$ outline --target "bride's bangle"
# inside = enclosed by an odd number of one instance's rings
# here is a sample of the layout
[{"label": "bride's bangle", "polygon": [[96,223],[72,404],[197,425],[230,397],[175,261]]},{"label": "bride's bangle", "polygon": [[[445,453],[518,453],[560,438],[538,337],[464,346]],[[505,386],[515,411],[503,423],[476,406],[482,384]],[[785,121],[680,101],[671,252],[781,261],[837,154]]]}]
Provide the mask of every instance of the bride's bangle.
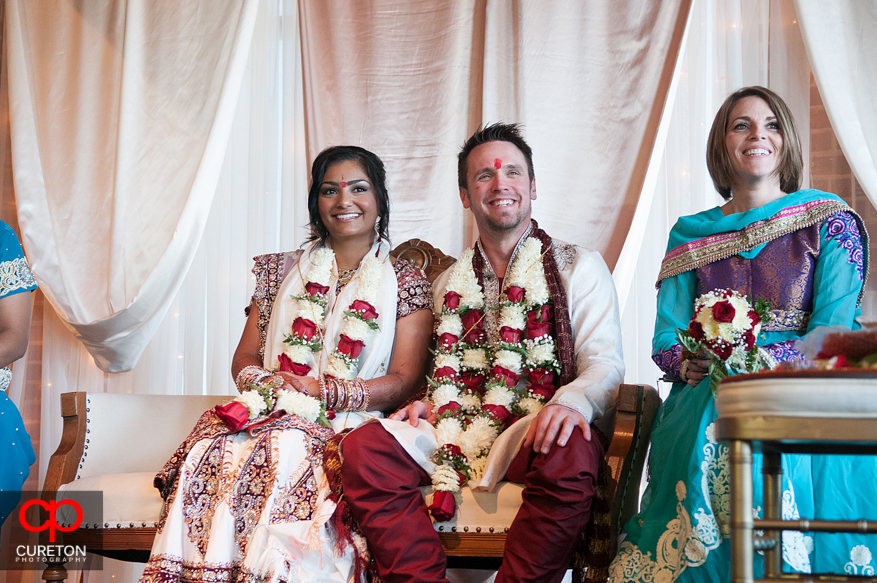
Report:
[{"label": "bride's bangle", "polygon": [[272,376],[272,373],[261,367],[253,365],[250,365],[240,370],[236,378],[235,383],[240,393],[243,393],[250,390],[249,384],[257,384],[266,378]]}]

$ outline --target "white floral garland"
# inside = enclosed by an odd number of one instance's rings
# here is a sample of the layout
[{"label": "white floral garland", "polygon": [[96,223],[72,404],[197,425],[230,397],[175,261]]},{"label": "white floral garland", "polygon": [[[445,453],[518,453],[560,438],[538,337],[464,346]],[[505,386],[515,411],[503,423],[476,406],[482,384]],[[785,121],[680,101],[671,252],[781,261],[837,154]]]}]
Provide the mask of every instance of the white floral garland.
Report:
[{"label": "white floral garland", "polygon": [[[306,289],[307,283],[314,283],[327,288],[331,281],[332,269],[334,262],[334,253],[331,248],[321,247],[315,251],[310,269],[302,278],[302,293],[297,296],[292,296],[288,299],[297,303],[299,316],[311,322],[318,329],[322,327],[328,302],[327,294],[323,293],[309,294]],[[322,349],[322,342],[308,339],[296,334],[289,334],[284,341],[290,346],[283,351],[294,363],[306,366],[311,366],[314,359],[313,353]],[[280,363],[276,362],[274,368],[279,369]]]},{"label": "white floral garland", "polygon": [[268,403],[265,398],[259,391],[253,390],[244,392],[235,399],[247,408],[251,420],[276,410],[284,410],[288,413],[296,415],[310,422],[316,422],[324,412],[320,401],[303,393],[296,391],[287,391],[283,389],[273,389],[274,403]]},{"label": "white floral garland", "polygon": [[[372,331],[378,330],[377,313],[374,308],[378,296],[383,270],[382,262],[369,253],[363,260],[357,272],[359,280],[358,288],[354,296],[354,300],[345,313],[340,334],[342,334],[351,340],[365,342],[370,335]],[[353,358],[336,348],[329,359],[327,373],[341,380],[350,380],[356,377],[359,357]],[[374,318],[369,319],[365,318],[365,310],[357,310],[355,306],[358,302],[367,302],[374,313]]]},{"label": "white floral garland", "polygon": [[[334,251],[326,246],[315,251],[310,269],[302,277],[302,293],[289,299],[298,303],[298,316],[313,326],[316,333],[309,337],[294,331],[285,337],[284,342],[289,345],[283,353],[294,363],[311,368],[315,365],[314,352],[321,350],[325,340],[320,332],[325,318],[328,301],[327,293],[309,293],[307,287],[310,282],[326,289],[331,282],[332,272],[335,262]],[[353,301],[345,312],[340,333],[351,341],[365,343],[372,331],[378,330],[377,313],[374,304],[379,296],[383,271],[383,263],[369,253],[362,261],[355,277],[359,280]],[[327,374],[342,380],[354,379],[358,369],[359,355],[353,357],[339,350],[336,342],[336,348],[328,359]],[[275,370],[281,365],[277,361]],[[360,302],[369,304],[363,307]]]},{"label": "white floral garland", "polygon": [[[467,249],[454,266],[447,283],[445,301],[436,331],[440,340],[435,357],[435,371],[443,373],[431,379],[431,400],[438,413],[435,429],[439,449],[432,459],[438,464],[432,476],[434,490],[441,492],[457,492],[468,479],[479,479],[483,474],[490,448],[506,425],[507,415],[513,412],[521,416],[539,411],[544,405],[546,398],[516,388],[517,378],[511,379],[515,386],[509,386],[502,378],[492,377],[484,384],[484,397],[465,386],[460,379],[461,373],[489,374],[497,365],[518,376],[537,368],[559,372],[555,341],[549,333],[532,339],[523,338],[528,312],[541,309],[551,301],[542,261],[542,242],[530,236],[523,242],[507,278],[507,293],[517,288],[523,292],[523,298],[517,291],[515,300],[509,299],[500,305],[499,330],[508,329],[508,339],[492,345],[469,345],[462,342],[469,330],[464,330],[463,317],[470,310],[484,310],[484,295],[472,266],[473,249]],[[448,308],[449,291],[459,296],[459,306]],[[458,339],[450,345],[443,344],[441,340],[443,333]]]}]

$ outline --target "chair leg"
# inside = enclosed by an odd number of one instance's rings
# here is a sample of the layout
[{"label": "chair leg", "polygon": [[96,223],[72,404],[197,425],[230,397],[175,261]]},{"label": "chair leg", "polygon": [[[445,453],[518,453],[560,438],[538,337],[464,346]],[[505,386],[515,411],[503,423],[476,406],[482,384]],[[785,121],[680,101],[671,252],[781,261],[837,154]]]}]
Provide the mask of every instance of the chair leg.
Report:
[{"label": "chair leg", "polygon": [[734,439],[730,444],[730,448],[731,510],[731,528],[732,532],[731,547],[731,583],[752,583],[754,575],[753,568],[753,519],[752,515],[753,501],[752,460],[752,448],[749,442]]},{"label": "chair leg", "polygon": [[[763,486],[764,518],[769,519],[782,519],[782,474],[781,455],[777,452],[764,450],[763,455]],[[768,531],[768,535],[774,542],[774,546],[764,550],[764,559],[765,578],[778,578],[781,572],[782,544],[782,531]]]},{"label": "chair leg", "polygon": [[68,574],[65,565],[67,559],[60,557],[53,561],[47,561],[47,565],[43,572],[42,579],[48,583],[63,583],[66,579]]}]

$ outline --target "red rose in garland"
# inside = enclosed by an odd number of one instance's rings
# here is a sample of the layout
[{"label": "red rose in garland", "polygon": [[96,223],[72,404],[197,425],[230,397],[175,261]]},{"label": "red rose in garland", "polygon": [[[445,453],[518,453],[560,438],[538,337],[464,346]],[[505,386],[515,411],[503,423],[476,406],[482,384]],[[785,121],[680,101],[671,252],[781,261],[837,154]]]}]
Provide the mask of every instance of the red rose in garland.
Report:
[{"label": "red rose in garland", "polygon": [[446,491],[437,491],[434,495],[433,501],[428,508],[429,511],[435,520],[439,522],[449,521],[454,517],[456,509],[456,504],[453,493]]},{"label": "red rose in garland", "polygon": [[499,405],[488,404],[481,406],[483,410],[489,413],[499,422],[504,426],[506,422],[510,416],[510,412],[505,406]]},{"label": "red rose in garland", "polygon": [[372,320],[377,318],[378,314],[375,308],[369,303],[363,300],[355,299],[350,306],[351,310],[360,313],[363,319],[368,320]]},{"label": "red rose in garland", "polygon": [[541,385],[534,387],[530,387],[530,390],[535,398],[539,398],[545,402],[549,401],[555,395],[556,389],[552,386],[547,386]]},{"label": "red rose in garland", "polygon": [[323,285],[313,282],[307,282],[305,285],[305,289],[308,294],[312,296],[317,295],[325,295],[329,290],[329,286]]},{"label": "red rose in garland", "polygon": [[311,340],[316,335],[317,329],[316,324],[312,321],[298,316],[293,322],[292,327],[292,333],[305,339],[306,340]]},{"label": "red rose in garland", "polygon": [[296,375],[301,376],[305,376],[310,372],[311,368],[309,365],[306,365],[295,363],[285,354],[281,353],[278,358],[280,363],[280,372],[291,372]]},{"label": "red rose in garland", "polygon": [[447,404],[441,407],[436,411],[436,415],[439,417],[443,416],[445,413],[454,414],[461,410],[461,404],[455,401],[452,401]]},{"label": "red rose in garland", "polygon": [[533,369],[527,372],[527,373],[530,386],[553,386],[555,381],[556,375],[554,371],[543,369]]},{"label": "red rose in garland", "polygon": [[511,286],[506,290],[509,301],[517,303],[522,302],[525,296],[525,291],[523,287],[517,286]]},{"label": "red rose in garland", "polygon": [[507,326],[503,326],[500,331],[500,336],[503,342],[506,342],[510,344],[516,344],[520,343],[523,338],[524,332],[525,331],[516,329]]},{"label": "red rose in garland", "polygon": [[467,344],[479,344],[484,341],[485,334],[483,326],[484,324],[483,320],[484,314],[479,310],[470,310],[464,314],[461,318],[464,334],[463,342]]},{"label": "red rose in garland", "polygon": [[356,340],[352,340],[343,334],[340,334],[337,349],[340,352],[352,358],[357,358],[360,354],[365,345],[364,341]]},{"label": "red rose in garland", "polygon": [[458,337],[450,333],[445,333],[441,334],[438,338],[438,344],[446,349],[450,349],[453,345],[457,343],[459,339]]},{"label": "red rose in garland", "polygon": [[483,394],[485,389],[483,384],[487,381],[485,375],[477,373],[473,373],[468,371],[460,374],[460,380],[463,386],[471,391]]},{"label": "red rose in garland", "polygon": [[492,375],[494,379],[504,382],[507,387],[512,388],[516,386],[520,378],[520,376],[499,365],[495,365],[492,370]]},{"label": "red rose in garland", "polygon": [[460,301],[461,295],[454,291],[449,291],[445,294],[444,301],[444,307],[450,310],[455,310],[459,308]]},{"label": "red rose in garland", "polygon": [[433,375],[433,380],[438,381],[447,379],[453,382],[458,378],[456,371],[452,368],[448,366],[437,368]]},{"label": "red rose in garland", "polygon": [[551,321],[552,313],[550,305],[545,305],[540,308],[527,313],[526,335],[528,339],[533,339],[548,335],[550,335],[552,326]]}]

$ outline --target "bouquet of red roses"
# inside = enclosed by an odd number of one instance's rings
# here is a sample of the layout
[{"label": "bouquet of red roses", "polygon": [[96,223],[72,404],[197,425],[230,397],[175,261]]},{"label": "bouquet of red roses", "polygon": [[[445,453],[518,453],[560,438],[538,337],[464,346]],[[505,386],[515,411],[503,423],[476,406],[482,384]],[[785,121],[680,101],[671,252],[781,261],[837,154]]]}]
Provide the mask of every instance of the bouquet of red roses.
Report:
[{"label": "bouquet of red roses", "polygon": [[677,337],[683,349],[683,358],[689,358],[705,351],[711,358],[709,367],[710,389],[714,393],[720,380],[731,374],[749,373],[774,367],[776,363],[770,355],[756,346],[756,340],[761,331],[761,324],[770,321],[770,303],[761,299],[752,301],[735,290],[723,289],[708,292],[695,300],[694,313],[686,330],[677,330]]}]

